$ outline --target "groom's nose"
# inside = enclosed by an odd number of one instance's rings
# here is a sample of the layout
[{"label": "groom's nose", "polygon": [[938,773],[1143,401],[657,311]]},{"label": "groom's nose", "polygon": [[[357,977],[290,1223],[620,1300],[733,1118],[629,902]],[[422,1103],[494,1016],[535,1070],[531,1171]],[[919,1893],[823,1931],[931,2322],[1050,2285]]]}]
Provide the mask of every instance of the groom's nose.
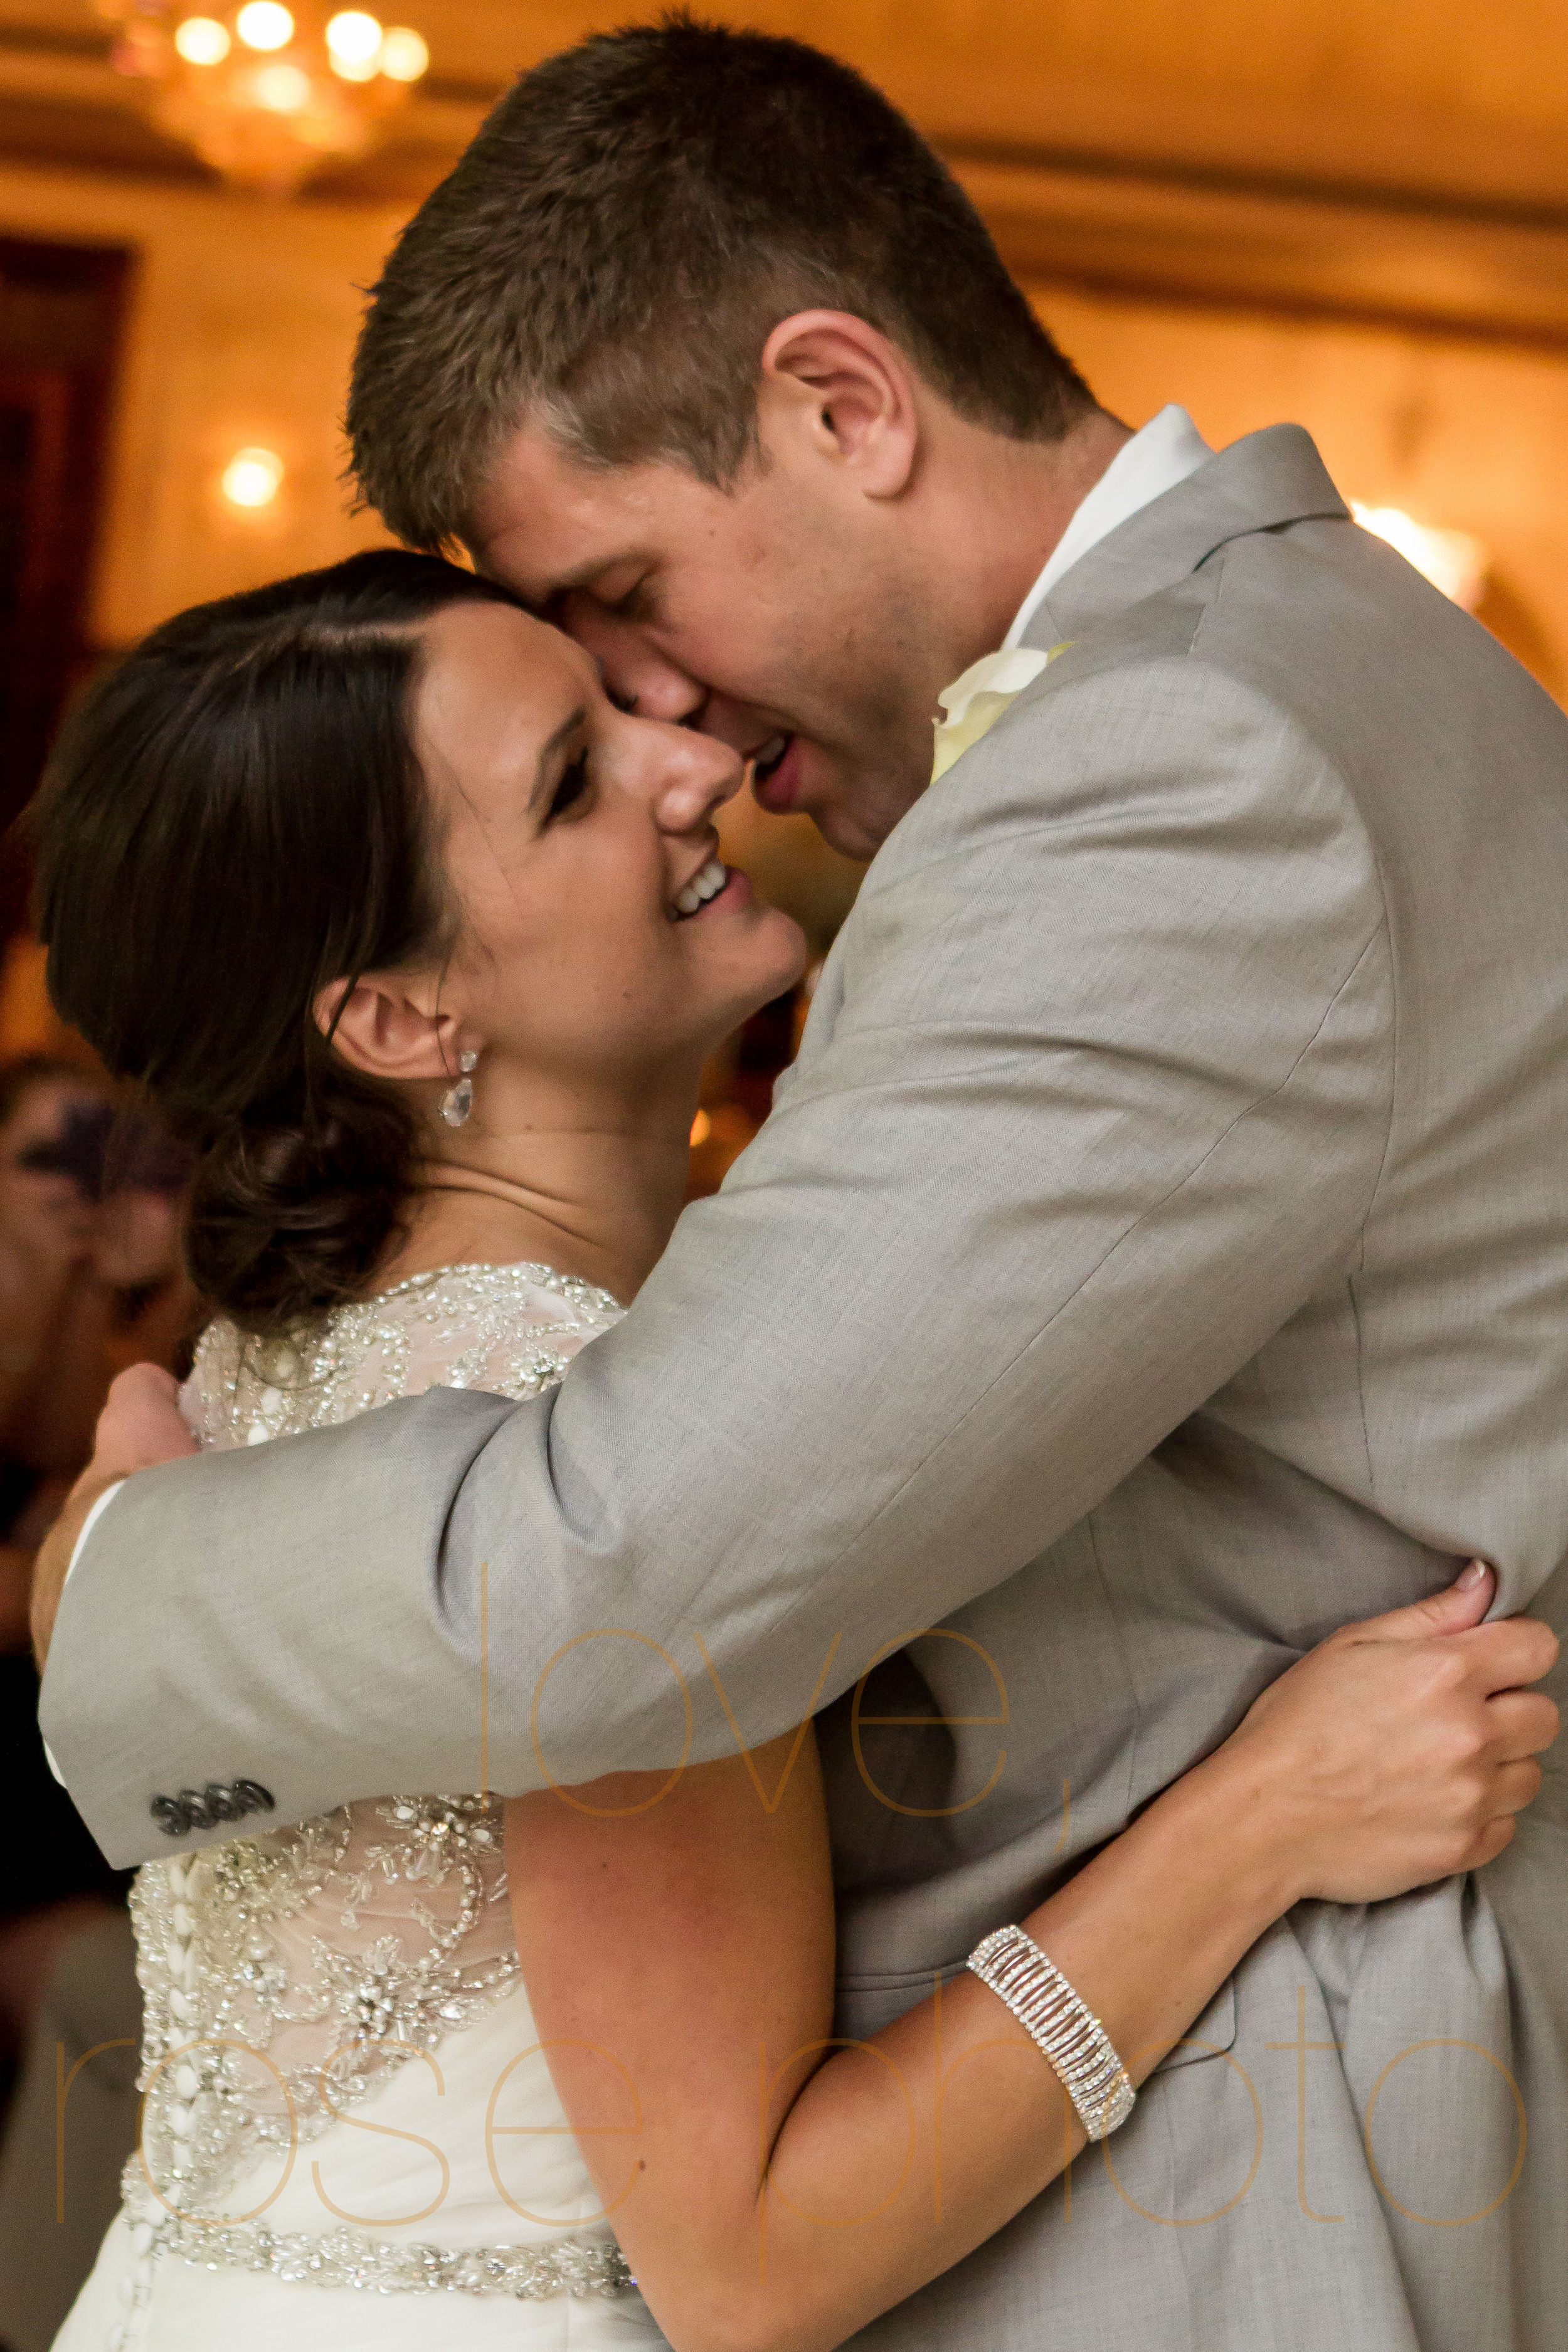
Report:
[{"label": "groom's nose", "polygon": [[607,689],[623,704],[634,709],[638,715],[689,725],[700,723],[709,689],[649,644],[634,625],[620,619],[585,591],[573,591],[562,599],[556,616],[559,625],[600,663]]}]

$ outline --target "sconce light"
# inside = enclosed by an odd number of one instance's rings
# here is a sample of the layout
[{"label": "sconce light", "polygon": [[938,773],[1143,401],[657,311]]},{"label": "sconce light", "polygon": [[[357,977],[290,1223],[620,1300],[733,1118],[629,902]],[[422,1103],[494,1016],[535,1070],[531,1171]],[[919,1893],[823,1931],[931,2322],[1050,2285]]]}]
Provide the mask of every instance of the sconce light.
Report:
[{"label": "sconce light", "polygon": [[1389,544],[1444,593],[1468,612],[1479,604],[1489,568],[1489,555],[1482,542],[1468,533],[1423,526],[1403,510],[1391,507],[1373,507],[1352,500],[1352,510],[1357,523]]},{"label": "sconce light", "polygon": [[272,503],[283,480],[285,469],[281,458],[273,451],[257,446],[237,450],[226,467],[221,478],[222,493],[230,505],[244,510],[256,510]]}]

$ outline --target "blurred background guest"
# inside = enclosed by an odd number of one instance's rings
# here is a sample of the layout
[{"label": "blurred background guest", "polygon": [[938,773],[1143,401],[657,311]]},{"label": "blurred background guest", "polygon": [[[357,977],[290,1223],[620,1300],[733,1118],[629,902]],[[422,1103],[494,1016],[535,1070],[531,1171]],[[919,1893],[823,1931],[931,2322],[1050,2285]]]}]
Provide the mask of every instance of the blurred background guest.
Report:
[{"label": "blurred background guest", "polygon": [[[47,1765],[37,1727],[37,1683],[28,1643],[27,1598],[33,1554],[89,1448],[93,1424],[112,1373],[142,1356],[175,1365],[197,1310],[180,1260],[181,1163],[97,1076],[65,1060],[36,1053],[0,1066],[0,1759],[13,1830],[0,1899],[0,2098],[16,2086],[0,2166],[0,2329],[12,2352],[47,2344],[72,2298],[116,2203],[119,2168],[132,2147],[135,2112],[133,2042],[140,2028],[123,1876],[110,1870]],[[100,2052],[70,2095],[73,2159],[67,2225],[55,2225],[57,2082],[89,2052]],[[57,2075],[57,2045],[68,2054]]]},{"label": "blurred background guest", "polygon": [[114,1110],[107,1092],[79,1073],[37,1055],[0,1070],[0,1765],[16,1804],[16,1866],[0,1887],[0,2057],[14,2062],[58,1949],[89,1907],[115,1893],[115,1884],[66,1797],[48,1774],[36,1731],[37,1683],[28,1646],[27,1600],[32,1558],[73,1475],[90,1447],[91,1423],[104,1387],[101,1331],[107,1306],[94,1261],[100,1218],[94,1186],[61,1162],[93,1122]]},{"label": "blurred background guest", "polygon": [[0,1890],[0,2060],[14,2061],[25,2040],[43,1983],[63,1943],[94,1906],[119,1897],[121,1889],[47,1768],[36,1727],[37,1685],[28,1645],[27,1593],[33,1555],[91,1444],[92,1427],[112,1372],[142,1354],[169,1360],[194,1305],[181,1268],[178,1238],[179,1164],[142,1127],[121,1113],[108,1087],[64,1063],[36,1055],[0,1067],[0,1767],[15,1811],[11,1864]]}]

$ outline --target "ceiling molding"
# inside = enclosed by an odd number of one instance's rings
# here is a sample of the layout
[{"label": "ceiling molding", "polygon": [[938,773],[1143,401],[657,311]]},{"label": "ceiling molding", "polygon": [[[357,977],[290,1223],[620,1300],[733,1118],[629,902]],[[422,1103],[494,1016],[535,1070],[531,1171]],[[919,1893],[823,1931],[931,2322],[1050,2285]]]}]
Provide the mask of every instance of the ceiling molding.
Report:
[{"label": "ceiling molding", "polygon": [[1331,319],[1552,349],[1568,348],[1568,211],[1500,219],[1492,207],[1475,217],[1454,209],[1349,199],[1342,191],[1283,192],[1249,184],[1221,185],[1135,173],[968,162],[953,157],[954,170],[986,220],[1009,267],[1022,281],[1142,299]]},{"label": "ceiling molding", "polygon": [[954,171],[1002,171],[1086,181],[1102,181],[1227,198],[1294,204],[1433,220],[1485,223],[1497,226],[1568,232],[1568,193],[1520,194],[1405,182],[1207,159],[1175,158],[1068,143],[955,136],[934,141]]}]

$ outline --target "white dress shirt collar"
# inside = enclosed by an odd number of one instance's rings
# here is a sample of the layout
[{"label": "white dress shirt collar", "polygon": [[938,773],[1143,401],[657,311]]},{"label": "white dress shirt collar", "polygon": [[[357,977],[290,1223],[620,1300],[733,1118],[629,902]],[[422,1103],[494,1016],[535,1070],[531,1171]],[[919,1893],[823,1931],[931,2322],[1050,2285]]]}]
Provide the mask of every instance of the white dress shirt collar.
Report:
[{"label": "white dress shirt collar", "polygon": [[1061,578],[1089,550],[1122,522],[1196,471],[1214,454],[1183,407],[1170,404],[1123,445],[1104,473],[1081,501],[1003,640],[1003,650],[1016,648],[1040,604]]}]

